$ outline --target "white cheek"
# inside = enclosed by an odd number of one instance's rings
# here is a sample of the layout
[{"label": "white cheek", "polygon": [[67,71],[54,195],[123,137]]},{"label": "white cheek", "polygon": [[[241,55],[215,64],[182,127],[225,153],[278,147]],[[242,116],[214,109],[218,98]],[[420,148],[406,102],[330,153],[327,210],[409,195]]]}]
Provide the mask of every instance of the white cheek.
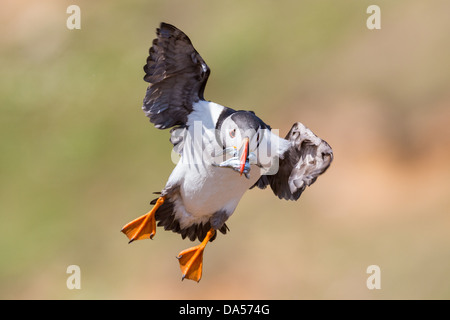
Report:
[{"label": "white cheek", "polygon": [[226,147],[235,147],[236,142],[235,139],[231,138],[229,132],[227,132],[226,135],[225,141]]},{"label": "white cheek", "polygon": [[235,146],[238,148],[240,145],[242,141],[242,139],[243,139],[240,131],[238,131],[237,130],[236,135],[234,139]]},{"label": "white cheek", "polygon": [[234,139],[230,137],[227,139],[227,146],[236,147],[235,145],[236,143],[235,139]]},{"label": "white cheek", "polygon": [[230,134],[228,134],[227,141],[227,146],[233,147],[236,148],[240,147],[238,145],[238,144],[240,140],[239,141],[239,137],[238,133],[236,133],[234,138],[231,138]]}]

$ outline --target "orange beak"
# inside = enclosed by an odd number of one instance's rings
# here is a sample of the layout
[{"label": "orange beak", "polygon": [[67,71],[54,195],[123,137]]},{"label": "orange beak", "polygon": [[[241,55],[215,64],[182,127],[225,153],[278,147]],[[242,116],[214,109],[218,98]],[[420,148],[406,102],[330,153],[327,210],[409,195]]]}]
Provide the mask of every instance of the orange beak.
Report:
[{"label": "orange beak", "polygon": [[240,161],[240,174],[242,177],[242,174],[244,170],[246,161],[247,161],[249,145],[249,138],[247,137],[243,139],[240,150],[241,149],[242,151]]}]

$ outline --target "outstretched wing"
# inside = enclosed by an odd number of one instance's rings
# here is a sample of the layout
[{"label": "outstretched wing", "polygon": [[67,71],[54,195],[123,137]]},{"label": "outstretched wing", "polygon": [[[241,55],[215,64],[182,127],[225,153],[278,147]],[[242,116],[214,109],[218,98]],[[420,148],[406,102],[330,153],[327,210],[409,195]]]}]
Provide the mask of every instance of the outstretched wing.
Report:
[{"label": "outstretched wing", "polygon": [[269,184],[273,191],[280,199],[293,200],[297,200],[305,189],[316,181],[317,177],[324,172],[330,165],[333,158],[333,153],[331,148],[326,141],[319,138],[309,129],[299,122],[296,122],[287,135],[285,139],[289,141],[291,145],[284,154],[280,156],[278,173],[271,175],[262,175],[255,185],[263,190]]},{"label": "outstretched wing", "polygon": [[144,80],[150,83],[146,93],[142,107],[146,115],[155,126],[160,129],[164,129],[176,126],[182,126],[186,123],[188,115],[193,109],[193,104],[200,100],[204,100],[203,95],[204,90],[210,71],[206,63],[194,48],[189,38],[180,30],[170,24],[162,23],[157,30],[157,37],[149,51],[149,55],[147,63],[144,67],[145,75]]}]

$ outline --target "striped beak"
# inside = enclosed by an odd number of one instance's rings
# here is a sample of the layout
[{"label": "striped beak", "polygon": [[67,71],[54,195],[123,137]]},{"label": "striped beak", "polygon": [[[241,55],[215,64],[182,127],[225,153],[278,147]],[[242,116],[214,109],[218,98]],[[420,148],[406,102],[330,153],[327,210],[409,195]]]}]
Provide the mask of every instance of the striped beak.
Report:
[{"label": "striped beak", "polygon": [[239,152],[240,156],[240,165],[239,170],[241,177],[244,170],[246,162],[248,158],[249,146],[249,138],[247,137],[243,139]]}]

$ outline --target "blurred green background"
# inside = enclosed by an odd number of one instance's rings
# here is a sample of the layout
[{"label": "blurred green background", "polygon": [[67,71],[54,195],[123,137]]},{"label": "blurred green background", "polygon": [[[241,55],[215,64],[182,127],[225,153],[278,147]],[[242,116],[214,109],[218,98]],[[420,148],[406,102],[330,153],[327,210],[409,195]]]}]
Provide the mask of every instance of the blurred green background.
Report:
[{"label": "blurred green background", "polygon": [[[0,13],[0,189],[0,299],[450,299],[450,290],[450,37],[449,0],[368,1],[359,0],[255,1],[75,1],[47,0],[43,1],[3,0]],[[146,88],[142,68],[157,27],[162,20],[185,30],[212,71],[205,94],[206,98],[230,107],[253,110],[284,136],[294,122],[301,121],[332,145],[336,158],[329,170],[295,202],[280,201],[270,190],[249,190],[227,224],[232,231],[207,245],[202,282],[182,281],[176,255],[193,244],[159,227],[154,241],[139,241],[129,245],[120,227],[149,210],[153,191],[162,190],[171,170],[169,132],[155,129],[140,110]],[[66,289],[66,267],[73,264],[81,267],[81,290]],[[66,29],[67,7],[73,3],[81,7],[81,30]],[[381,30],[368,30],[366,8],[373,3],[381,6]],[[368,290],[366,268],[373,263],[381,267],[381,290]]]}]

